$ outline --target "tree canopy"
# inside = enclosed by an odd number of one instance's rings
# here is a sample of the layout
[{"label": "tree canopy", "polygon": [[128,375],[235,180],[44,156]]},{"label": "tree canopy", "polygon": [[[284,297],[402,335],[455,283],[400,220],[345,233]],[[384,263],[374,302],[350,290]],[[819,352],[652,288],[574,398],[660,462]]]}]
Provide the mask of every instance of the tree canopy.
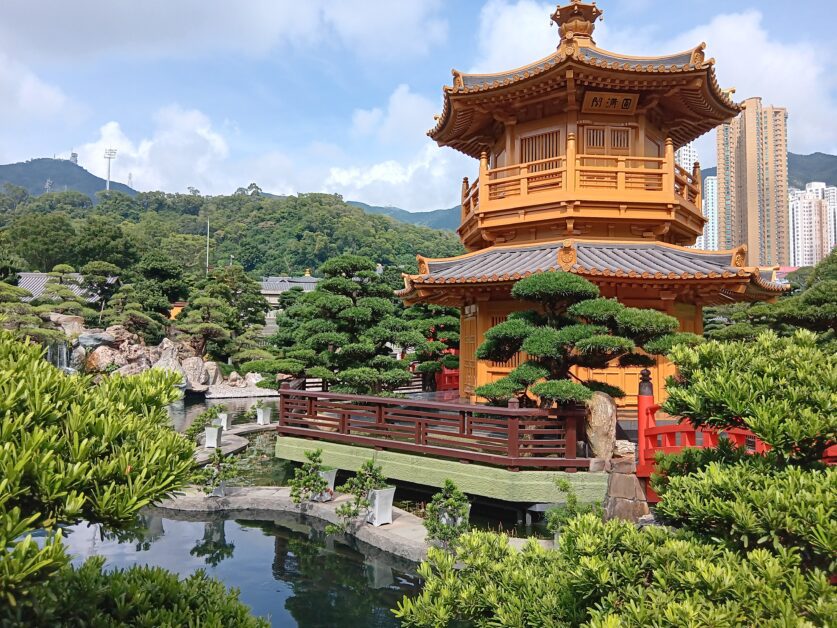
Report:
[{"label": "tree canopy", "polygon": [[677,333],[678,321],[673,317],[654,310],[626,307],[614,299],[602,298],[596,285],[574,274],[559,271],[536,274],[518,281],[512,289],[512,297],[540,306],[535,310],[514,313],[505,321],[488,330],[483,343],[477,350],[478,359],[505,362],[522,350],[528,357],[528,361],[515,368],[508,376],[495,382],[478,387],[475,392],[495,404],[504,404],[516,396],[524,405],[531,402],[527,392],[531,391],[546,405],[587,401],[595,390],[619,393],[601,382],[571,381],[571,369],[576,366],[602,368],[615,359],[633,363],[654,363],[645,353],[658,354],[667,352],[673,344],[684,342],[693,343],[701,340],[693,335]]}]

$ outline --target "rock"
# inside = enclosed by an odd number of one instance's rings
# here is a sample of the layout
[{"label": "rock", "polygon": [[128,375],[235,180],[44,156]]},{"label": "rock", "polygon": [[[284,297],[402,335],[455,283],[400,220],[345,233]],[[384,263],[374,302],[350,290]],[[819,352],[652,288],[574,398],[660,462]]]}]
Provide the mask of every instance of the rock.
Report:
[{"label": "rock", "polygon": [[649,514],[641,516],[637,519],[637,525],[640,527],[657,526],[662,525],[656,521],[655,515],[653,513],[649,513]]},{"label": "rock", "polygon": [[617,418],[615,401],[608,395],[597,390],[587,404],[586,431],[588,441],[592,451],[592,457],[601,458],[608,460],[613,456]]},{"label": "rock", "polygon": [[149,369],[151,367],[146,363],[140,363],[136,362],[134,363],[130,363],[117,369],[116,373],[124,376],[135,375],[139,374]]},{"label": "rock", "polygon": [[609,473],[617,473],[632,474],[636,472],[636,463],[634,458],[613,458],[605,462],[605,471]]},{"label": "rock", "polygon": [[648,504],[644,501],[636,501],[621,499],[610,499],[606,502],[604,518],[606,520],[617,518],[632,522],[636,522],[642,517],[649,514]]},{"label": "rock", "polygon": [[182,361],[181,365],[183,370],[186,389],[196,392],[205,392],[208,388],[208,376],[202,358],[198,357],[189,357]]},{"label": "rock", "polygon": [[605,460],[601,458],[591,458],[589,467],[587,472],[596,473],[605,472]]},{"label": "rock", "polygon": [[243,380],[241,376],[234,370],[229,376],[226,383],[230,386],[238,386]]},{"label": "rock", "polygon": [[607,494],[609,498],[616,498],[634,500],[644,500],[645,496],[639,479],[633,474],[611,473],[608,478],[608,483]]},{"label": "rock", "polygon": [[87,331],[79,335],[77,339],[77,344],[87,349],[93,349],[103,345],[112,346],[116,344],[116,340],[113,335],[106,332],[98,331]]},{"label": "rock", "polygon": [[86,357],[85,364],[85,370],[88,372],[104,372],[113,366],[121,367],[127,364],[124,354],[118,350],[108,346],[102,345],[97,347]]},{"label": "rock", "polygon": [[87,350],[82,346],[76,346],[72,351],[70,358],[70,367],[78,371],[83,370],[85,366],[87,354]]},{"label": "rock", "polygon": [[244,381],[245,386],[254,386],[264,379],[262,375],[258,373],[253,372],[245,374]]},{"label": "rock", "polygon": [[160,357],[152,366],[152,368],[178,373],[183,377],[184,371],[177,354],[177,348],[173,342],[169,339],[165,339],[159,344],[160,353]]},{"label": "rock", "polygon": [[209,361],[204,363],[204,368],[207,374],[207,382],[209,386],[215,385],[223,382],[223,375],[216,362]]},{"label": "rock", "polygon": [[114,338],[114,344],[123,348],[132,345],[144,345],[144,341],[137,335],[120,325],[115,325],[107,328],[104,332]]},{"label": "rock", "polygon": [[83,317],[58,313],[49,313],[49,319],[50,321],[59,325],[64,333],[68,336],[76,336],[82,334],[84,331],[84,321]]},{"label": "rock", "polygon": [[625,457],[633,459],[636,453],[636,445],[628,440],[615,440],[614,444],[613,453],[614,457]]}]

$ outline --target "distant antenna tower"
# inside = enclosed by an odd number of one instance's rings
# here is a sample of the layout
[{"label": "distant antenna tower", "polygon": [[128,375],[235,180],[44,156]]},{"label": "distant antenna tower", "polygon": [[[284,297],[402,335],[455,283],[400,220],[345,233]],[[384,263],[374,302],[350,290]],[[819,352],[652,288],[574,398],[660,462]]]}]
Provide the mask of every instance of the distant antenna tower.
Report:
[{"label": "distant antenna tower", "polygon": [[128,177],[128,186],[129,188],[133,188],[133,183],[132,174],[133,173],[129,172]]},{"label": "distant antenna tower", "polygon": [[53,185],[53,181],[49,178],[45,181],[44,188],[45,193],[49,193],[52,191]]},{"label": "distant antenna tower", "polygon": [[78,154],[75,152],[71,152],[71,153],[69,161],[74,164],[78,165]]},{"label": "distant antenna tower", "polygon": [[111,164],[112,160],[116,158],[117,150],[112,148],[107,148],[104,153],[104,157],[107,161],[107,169],[106,190],[110,190],[111,170]]}]

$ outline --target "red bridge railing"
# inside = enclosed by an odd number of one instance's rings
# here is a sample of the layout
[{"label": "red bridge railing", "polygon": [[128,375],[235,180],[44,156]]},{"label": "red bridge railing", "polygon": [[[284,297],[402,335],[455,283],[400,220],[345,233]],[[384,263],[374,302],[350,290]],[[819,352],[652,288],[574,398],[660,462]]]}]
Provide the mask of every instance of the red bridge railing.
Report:
[{"label": "red bridge railing", "polygon": [[513,408],[499,408],[475,405],[305,391],[283,388],[280,392],[277,430],[279,434],[430,456],[505,467],[514,471],[522,469],[560,469],[571,471],[589,468],[589,459],[577,457],[576,447],[580,423],[585,417],[585,408],[562,408],[553,410]]},{"label": "red bridge railing", "polygon": [[[725,438],[755,454],[763,454],[771,448],[759,439],[750,431],[745,429],[729,429],[721,431],[705,428],[696,428],[687,422],[664,425],[657,425],[657,413],[662,407],[655,403],[650,378],[650,372],[646,369],[642,371],[637,400],[637,427],[638,435],[637,458],[637,476],[646,479],[646,494],[649,502],[656,502],[660,500],[652,490],[648,481],[654,469],[655,457],[658,452],[676,453],[687,447],[706,448],[717,446],[721,438]],[[827,464],[837,464],[837,444],[827,450],[822,460]]]}]

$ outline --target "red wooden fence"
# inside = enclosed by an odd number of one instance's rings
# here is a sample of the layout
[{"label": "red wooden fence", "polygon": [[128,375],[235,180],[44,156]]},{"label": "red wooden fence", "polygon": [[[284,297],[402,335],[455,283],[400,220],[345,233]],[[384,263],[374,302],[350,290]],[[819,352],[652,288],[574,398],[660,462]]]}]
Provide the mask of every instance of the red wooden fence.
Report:
[{"label": "red wooden fence", "polygon": [[[704,448],[717,446],[721,437],[725,438],[755,454],[763,454],[771,447],[759,439],[750,431],[745,429],[728,429],[721,432],[708,428],[696,428],[687,422],[658,426],[656,414],[661,408],[654,400],[650,379],[650,373],[647,369],[642,372],[637,400],[637,427],[638,435],[637,458],[637,476],[645,479],[646,493],[649,502],[656,502],[660,499],[652,490],[648,481],[654,469],[656,452],[676,453],[687,447]],[[826,464],[837,464],[837,444],[826,451],[823,460]]]},{"label": "red wooden fence", "polygon": [[522,469],[561,469],[572,471],[589,468],[589,458],[577,458],[576,451],[579,425],[586,415],[583,407],[563,408],[554,410],[499,408],[467,404],[422,401],[294,390],[284,387],[280,392],[278,434],[376,448],[500,466],[516,471]]}]

